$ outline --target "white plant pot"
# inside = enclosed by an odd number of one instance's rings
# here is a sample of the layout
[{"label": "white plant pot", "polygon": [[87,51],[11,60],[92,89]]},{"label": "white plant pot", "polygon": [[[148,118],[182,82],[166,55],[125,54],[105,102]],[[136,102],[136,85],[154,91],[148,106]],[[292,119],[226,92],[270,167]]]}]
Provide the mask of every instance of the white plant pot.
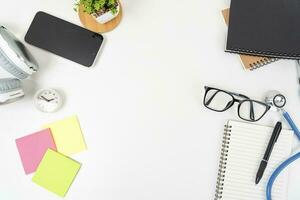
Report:
[{"label": "white plant pot", "polygon": [[112,20],[117,17],[120,11],[120,7],[118,4],[117,8],[117,12],[114,14],[110,11],[107,12],[101,15],[96,17],[97,16],[93,15],[95,17],[96,21],[100,23],[100,24],[104,24]]}]

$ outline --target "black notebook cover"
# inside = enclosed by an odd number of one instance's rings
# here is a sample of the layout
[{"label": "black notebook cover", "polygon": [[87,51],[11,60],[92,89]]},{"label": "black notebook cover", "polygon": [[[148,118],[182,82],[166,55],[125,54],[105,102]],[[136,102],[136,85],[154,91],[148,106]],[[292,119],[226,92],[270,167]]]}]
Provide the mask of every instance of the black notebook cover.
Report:
[{"label": "black notebook cover", "polygon": [[265,56],[283,58],[300,59],[300,0],[231,0],[230,15],[226,51],[231,52],[245,54]]}]

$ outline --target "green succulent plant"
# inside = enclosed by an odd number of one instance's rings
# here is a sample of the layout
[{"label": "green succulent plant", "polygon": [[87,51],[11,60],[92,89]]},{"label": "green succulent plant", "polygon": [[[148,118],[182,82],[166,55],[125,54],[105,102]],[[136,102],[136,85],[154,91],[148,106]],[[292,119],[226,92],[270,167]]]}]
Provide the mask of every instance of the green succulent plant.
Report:
[{"label": "green succulent plant", "polygon": [[79,0],[75,5],[74,11],[78,11],[79,6],[83,6],[84,12],[88,13],[89,14],[96,14],[103,13],[109,11],[110,11],[114,14],[118,13],[117,12],[117,8],[118,2],[117,0]]}]

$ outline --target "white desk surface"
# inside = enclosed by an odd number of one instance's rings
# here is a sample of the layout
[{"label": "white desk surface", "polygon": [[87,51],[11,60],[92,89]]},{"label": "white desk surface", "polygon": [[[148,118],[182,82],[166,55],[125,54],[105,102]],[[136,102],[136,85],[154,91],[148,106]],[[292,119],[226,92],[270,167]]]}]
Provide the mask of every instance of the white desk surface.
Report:
[{"label": "white desk surface", "polygon": [[[170,0],[123,0],[124,15],[120,26],[112,32],[104,34],[106,41],[103,51],[94,68],[89,69],[29,45],[27,46],[39,62],[41,70],[24,84],[27,95],[22,101],[0,107],[0,157],[2,158],[0,168],[0,200],[55,200],[62,199],[31,182],[31,177],[24,174],[15,143],[15,139],[38,130],[43,124],[77,114],[80,120],[88,150],[72,157],[82,163],[82,167],[65,199],[74,200],[142,200],[186,200],[212,199],[214,195],[222,131],[224,123],[229,119],[237,119],[236,106],[228,112],[220,114],[205,109],[202,104],[204,84],[242,93],[254,98],[263,99],[265,92],[271,89],[282,91],[289,100],[286,108],[300,125],[300,101],[296,76],[295,61],[280,61],[252,72],[244,71],[237,56],[233,54],[224,53],[225,37],[227,31],[220,12],[230,2],[195,0],[176,1]],[[80,25],[79,19],[73,8],[73,0],[47,0],[7,1],[1,0],[1,12],[0,22],[23,40],[27,30],[36,12],[42,10],[74,23]],[[66,101],[62,110],[53,114],[44,114],[35,109],[32,99],[35,90],[51,86],[64,92]],[[273,126],[278,118],[276,113],[270,113],[259,123]],[[293,169],[291,173],[298,176],[299,170]],[[297,178],[293,177],[290,182],[291,188]]]}]

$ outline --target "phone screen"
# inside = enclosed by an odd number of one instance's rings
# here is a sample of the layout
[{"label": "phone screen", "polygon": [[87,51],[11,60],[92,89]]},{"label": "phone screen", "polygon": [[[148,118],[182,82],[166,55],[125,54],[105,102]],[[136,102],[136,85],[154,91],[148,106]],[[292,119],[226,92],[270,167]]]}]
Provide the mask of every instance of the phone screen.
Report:
[{"label": "phone screen", "polygon": [[88,67],[92,66],[100,48],[103,42],[103,36],[97,33],[93,32],[71,23],[43,12],[38,12],[35,16],[25,37],[25,41],[33,45],[80,64]]}]

